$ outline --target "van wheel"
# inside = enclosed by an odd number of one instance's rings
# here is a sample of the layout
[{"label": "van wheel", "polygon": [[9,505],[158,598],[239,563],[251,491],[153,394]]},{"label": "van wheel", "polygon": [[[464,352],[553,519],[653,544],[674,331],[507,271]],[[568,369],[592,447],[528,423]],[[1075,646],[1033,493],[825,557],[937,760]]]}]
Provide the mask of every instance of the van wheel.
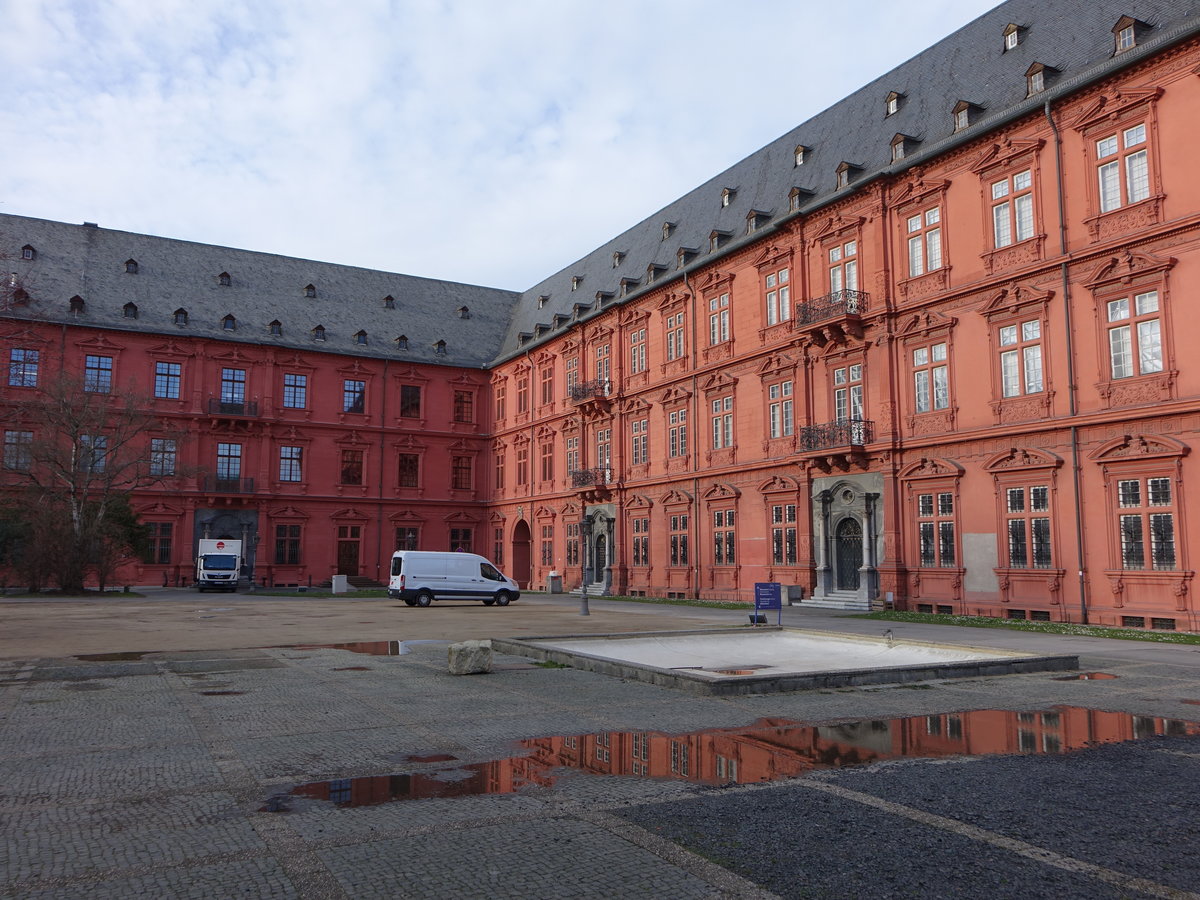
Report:
[{"label": "van wheel", "polygon": [[434,595],[427,590],[423,590],[416,595],[415,602],[418,607],[429,607],[434,599]]},{"label": "van wheel", "polygon": [[495,598],[485,598],[481,600],[485,606],[490,606],[494,605],[496,601]]},{"label": "van wheel", "polygon": [[505,591],[500,591],[495,596],[495,603],[500,606],[506,606],[512,601],[512,593]]}]

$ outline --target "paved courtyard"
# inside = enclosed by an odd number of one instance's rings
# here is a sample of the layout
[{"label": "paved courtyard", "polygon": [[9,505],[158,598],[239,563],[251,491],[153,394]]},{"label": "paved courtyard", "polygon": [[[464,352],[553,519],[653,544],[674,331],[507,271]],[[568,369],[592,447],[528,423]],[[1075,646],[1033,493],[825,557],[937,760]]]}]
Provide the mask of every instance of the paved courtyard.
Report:
[{"label": "paved courtyard", "polygon": [[[491,674],[455,677],[446,671],[446,641],[475,638],[730,627],[747,621],[744,613],[591,601],[592,616],[579,617],[577,598],[530,596],[506,609],[464,605],[414,609],[385,600],[288,599],[153,591],[144,599],[0,602],[1,898],[680,897],[1013,897],[1200,897],[1200,708],[1200,648],[893,623],[895,637],[1080,656],[1080,671],[1116,677],[1065,680],[1057,673],[714,699],[500,655]],[[784,611],[784,624],[878,636],[883,624],[795,608]],[[1113,735],[1131,740],[1086,746]]]}]

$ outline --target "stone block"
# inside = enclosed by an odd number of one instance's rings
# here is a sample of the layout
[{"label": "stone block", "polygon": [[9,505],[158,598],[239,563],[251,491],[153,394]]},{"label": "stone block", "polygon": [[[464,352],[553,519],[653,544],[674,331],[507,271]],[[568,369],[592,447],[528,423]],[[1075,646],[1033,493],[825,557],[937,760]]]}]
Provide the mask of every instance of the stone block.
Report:
[{"label": "stone block", "polygon": [[453,675],[461,675],[491,672],[493,661],[493,652],[490,640],[470,640],[463,642],[452,644],[448,647],[448,659],[449,673]]}]

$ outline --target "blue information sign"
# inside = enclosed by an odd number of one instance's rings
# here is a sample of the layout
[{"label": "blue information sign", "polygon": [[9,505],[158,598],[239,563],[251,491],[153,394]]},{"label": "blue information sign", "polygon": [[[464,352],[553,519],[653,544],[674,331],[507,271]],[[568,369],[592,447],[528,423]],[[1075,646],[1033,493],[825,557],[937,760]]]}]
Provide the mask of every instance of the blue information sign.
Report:
[{"label": "blue information sign", "polygon": [[754,591],[755,611],[768,610],[778,610],[777,624],[781,624],[782,610],[782,587],[780,583],[755,583]]}]

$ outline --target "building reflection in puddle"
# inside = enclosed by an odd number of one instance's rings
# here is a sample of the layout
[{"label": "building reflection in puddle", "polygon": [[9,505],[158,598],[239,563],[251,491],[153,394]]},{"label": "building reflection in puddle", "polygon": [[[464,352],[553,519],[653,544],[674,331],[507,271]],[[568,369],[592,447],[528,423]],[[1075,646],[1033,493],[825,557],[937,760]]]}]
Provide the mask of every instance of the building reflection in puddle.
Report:
[{"label": "building reflection in puddle", "polygon": [[576,770],[598,775],[682,780],[709,785],[771,781],[800,776],[816,770],[858,765],[889,759],[1010,754],[1061,753],[1099,743],[1111,743],[1163,735],[1200,735],[1200,723],[1072,707],[1056,707],[1043,711],[977,710],[917,717],[869,720],[829,725],[813,725],[769,717],[742,728],[706,730],[675,735],[649,731],[615,732],[534,738],[517,742],[518,754],[499,760],[444,769],[316,782],[296,786],[290,793],[352,807],[406,800],[510,793],[527,788],[552,786],[560,769]]}]

